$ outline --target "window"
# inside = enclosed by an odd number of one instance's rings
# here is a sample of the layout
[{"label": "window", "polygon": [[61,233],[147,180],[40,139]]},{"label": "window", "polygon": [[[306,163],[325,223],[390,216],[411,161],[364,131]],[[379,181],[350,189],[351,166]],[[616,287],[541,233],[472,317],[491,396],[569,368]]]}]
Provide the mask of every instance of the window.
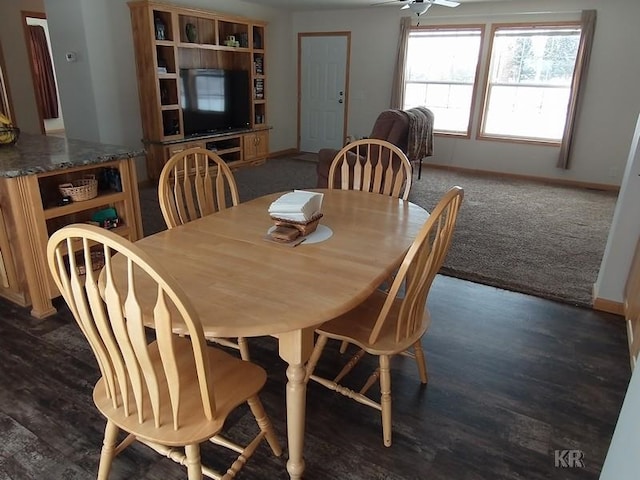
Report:
[{"label": "window", "polygon": [[563,134],[580,36],[580,27],[576,25],[552,26],[545,25],[513,26],[497,26],[493,30],[490,64],[480,136],[551,142],[560,142]]},{"label": "window", "polygon": [[404,109],[420,106],[425,106],[434,113],[434,131],[448,133],[469,135],[471,113],[478,70],[481,41],[483,28],[478,26],[445,28],[414,27],[409,34],[405,74]]}]

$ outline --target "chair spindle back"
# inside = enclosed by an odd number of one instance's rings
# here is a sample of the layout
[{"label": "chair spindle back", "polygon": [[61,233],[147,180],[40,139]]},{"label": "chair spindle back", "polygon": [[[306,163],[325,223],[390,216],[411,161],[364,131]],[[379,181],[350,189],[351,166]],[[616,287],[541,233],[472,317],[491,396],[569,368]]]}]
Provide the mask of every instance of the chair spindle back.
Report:
[{"label": "chair spindle back", "polygon": [[230,205],[234,206],[239,204],[239,196],[237,186],[233,174],[222,158],[213,152],[199,147],[185,150],[176,154],[167,161],[161,173],[158,188],[159,199],[162,214],[169,229],[226,208]]},{"label": "chair spindle back", "polygon": [[[464,196],[463,191],[460,187],[454,186],[442,198],[432,212],[409,249],[396,275],[369,339],[371,343],[375,342],[381,332],[390,310],[400,301],[397,325],[395,334],[397,343],[412,336],[421,325],[426,303],[427,296],[433,280],[443,263],[450,246],[459,210]],[[404,283],[404,297],[398,298],[401,289]]]},{"label": "chair spindle back", "polygon": [[[175,430],[179,430],[181,407],[186,399],[181,397],[181,378],[187,369],[193,379],[195,369],[201,397],[199,403],[205,416],[210,419],[215,416],[215,405],[208,363],[205,359],[206,343],[199,320],[181,288],[174,279],[164,272],[160,264],[128,241],[112,232],[95,226],[75,224],[65,227],[54,233],[49,240],[47,257],[54,280],[95,355],[105,384],[105,389],[114,409],[123,409],[126,416],[137,414],[139,424],[151,421],[143,415],[145,401],[150,403],[155,428],[171,421]],[[177,357],[173,342],[180,338],[171,331],[177,322],[185,327],[191,341],[192,349],[190,358]],[[115,253],[126,259],[126,275],[115,271],[112,257]],[[150,338],[146,325],[154,328],[156,339]],[[104,262],[103,270],[99,274],[102,258]]]},{"label": "chair spindle back", "polygon": [[[335,156],[330,168],[328,178],[328,188],[338,188],[346,190],[357,190],[382,194],[406,200],[410,191],[412,176],[412,167],[406,156],[400,148],[384,140],[374,139],[363,139],[351,143],[342,148]],[[335,173],[340,172],[340,187],[335,186]]]}]

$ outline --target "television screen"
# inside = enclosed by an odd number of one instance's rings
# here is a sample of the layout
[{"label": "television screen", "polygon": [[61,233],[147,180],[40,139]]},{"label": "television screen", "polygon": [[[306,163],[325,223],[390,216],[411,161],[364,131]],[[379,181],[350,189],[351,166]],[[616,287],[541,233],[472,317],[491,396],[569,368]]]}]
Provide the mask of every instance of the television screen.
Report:
[{"label": "television screen", "polygon": [[237,70],[209,69],[180,69],[180,100],[183,111],[184,135],[192,135],[214,133],[237,129],[250,127],[249,71]]}]

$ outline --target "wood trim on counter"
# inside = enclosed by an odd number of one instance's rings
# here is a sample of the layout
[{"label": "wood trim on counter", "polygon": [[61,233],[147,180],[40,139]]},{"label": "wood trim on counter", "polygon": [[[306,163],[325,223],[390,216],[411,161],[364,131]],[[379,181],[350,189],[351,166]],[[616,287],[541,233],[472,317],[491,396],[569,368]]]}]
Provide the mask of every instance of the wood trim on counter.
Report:
[{"label": "wood trim on counter", "polygon": [[23,274],[30,302],[32,306],[31,314],[38,318],[43,318],[57,312],[51,302],[51,295],[49,291],[49,274],[44,251],[39,247],[47,242],[46,222],[43,214],[38,215],[38,211],[42,212],[42,202],[39,194],[38,181],[35,175],[5,179],[8,196],[11,200],[10,206],[17,240],[13,243],[14,251]]}]

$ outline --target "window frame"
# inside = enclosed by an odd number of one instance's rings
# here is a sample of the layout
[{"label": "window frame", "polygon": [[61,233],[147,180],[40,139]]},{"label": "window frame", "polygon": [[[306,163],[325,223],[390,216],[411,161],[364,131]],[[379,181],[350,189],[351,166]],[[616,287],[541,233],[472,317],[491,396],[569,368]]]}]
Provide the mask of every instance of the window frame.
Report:
[{"label": "window frame", "polygon": [[[409,33],[409,39],[413,32],[424,31],[451,31],[455,32],[460,31],[478,31],[480,36],[477,61],[473,80],[471,100],[469,110],[469,117],[466,132],[458,132],[438,130],[434,127],[434,135],[459,138],[465,138],[470,139],[472,135],[472,128],[478,99],[479,89],[479,83],[481,79],[482,64],[486,29],[487,24],[448,24],[446,25],[411,25]],[[405,62],[405,77],[403,83],[403,92],[406,93],[406,87],[408,82],[407,75],[408,62]]]},{"label": "window frame", "polygon": [[[484,86],[478,111],[478,126],[476,134],[476,140],[493,141],[513,143],[521,143],[534,145],[559,146],[562,144],[562,138],[557,140],[543,139],[531,137],[516,136],[484,133],[487,114],[487,102],[491,85],[490,81],[491,67],[494,43],[496,32],[500,29],[512,29],[516,30],[529,29],[533,30],[538,29],[547,29],[551,27],[563,28],[561,27],[576,28],[580,31],[580,38],[582,35],[582,26],[580,21],[576,20],[568,20],[570,21],[542,22],[495,23],[491,24],[489,43],[486,55],[485,71],[483,76]],[[572,79],[569,89],[570,94],[577,85],[574,85],[575,69],[580,57],[580,50],[578,49],[574,63]]]}]

